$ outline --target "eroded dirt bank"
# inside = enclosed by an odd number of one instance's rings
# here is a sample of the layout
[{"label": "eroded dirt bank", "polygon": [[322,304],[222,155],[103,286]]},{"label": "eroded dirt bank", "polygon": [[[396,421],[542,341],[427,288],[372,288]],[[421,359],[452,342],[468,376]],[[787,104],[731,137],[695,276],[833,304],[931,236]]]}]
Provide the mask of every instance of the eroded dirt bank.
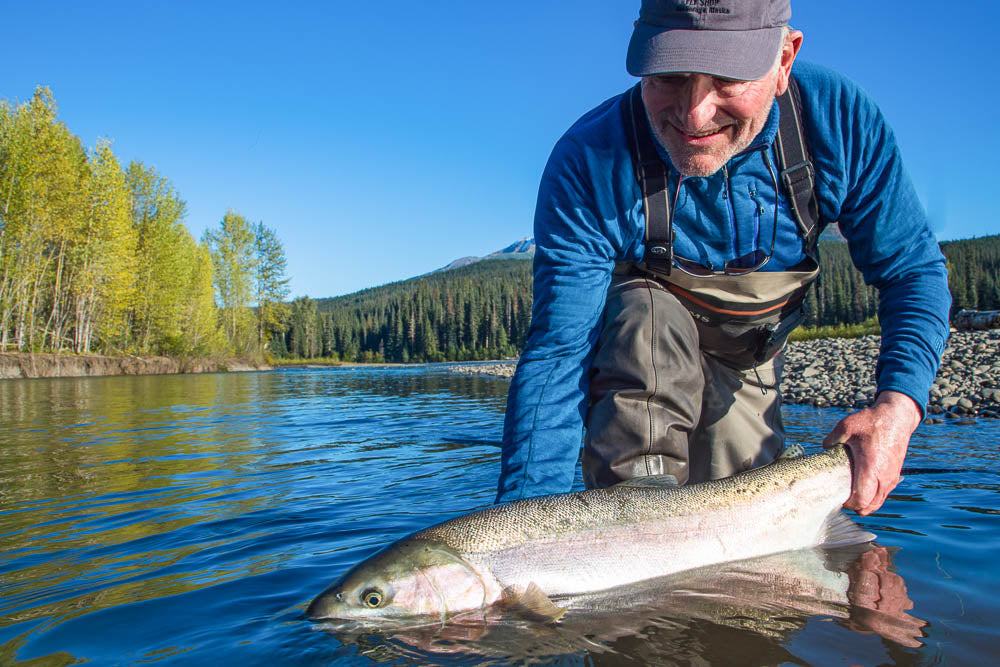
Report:
[{"label": "eroded dirt bank", "polygon": [[0,379],[63,377],[164,374],[264,370],[270,370],[270,366],[238,360],[180,359],[168,357],[152,357],[52,354],[0,353]]}]

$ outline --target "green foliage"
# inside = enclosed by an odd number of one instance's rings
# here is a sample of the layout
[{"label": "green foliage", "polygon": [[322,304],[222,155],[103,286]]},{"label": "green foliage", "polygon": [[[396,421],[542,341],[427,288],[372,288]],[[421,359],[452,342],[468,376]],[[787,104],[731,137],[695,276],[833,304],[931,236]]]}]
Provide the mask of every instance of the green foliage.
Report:
[{"label": "green foliage", "polygon": [[816,327],[801,327],[793,331],[789,338],[793,341],[800,341],[827,338],[856,338],[868,335],[880,335],[881,329],[876,317],[872,317],[860,323],[851,324],[828,325]]},{"label": "green foliage", "polygon": [[854,266],[849,254],[847,244],[843,242],[820,240],[819,249],[821,271],[818,281],[808,294],[804,306],[806,310],[806,319],[804,323],[806,327],[819,327],[861,323],[877,315],[878,305],[877,291],[872,287],[865,285],[861,274]]},{"label": "green foliage", "polygon": [[196,244],[182,221],[185,214],[185,205],[168,180],[140,162],[132,161],[126,172],[131,198],[131,219],[136,235],[135,291],[131,314],[132,335],[131,344],[140,354],[168,350],[175,354],[185,346],[181,342],[188,315],[188,302]]},{"label": "green foliage", "polygon": [[1000,310],[1000,234],[985,237],[963,240],[943,242],[941,248],[948,262],[949,276],[949,286],[953,299],[953,307],[957,309],[984,310]]},{"label": "green foliage", "polygon": [[[229,211],[217,231],[208,231],[205,245],[198,245],[183,224],[185,205],[168,180],[136,161],[123,170],[108,140],[100,140],[89,156],[78,138],[57,118],[55,101],[49,89],[39,86],[30,102],[16,107],[0,100],[0,350],[93,352],[217,356],[232,350],[252,357],[264,339],[283,333],[287,292],[284,251],[274,231],[260,224],[252,228],[243,217]],[[215,302],[217,285],[227,327],[223,336]],[[256,316],[250,311],[256,297]]]},{"label": "green foliage", "polygon": [[72,283],[78,317],[75,329],[78,334],[87,333],[85,337],[77,336],[76,352],[89,352],[91,330],[95,332],[105,348],[125,349],[129,336],[127,318],[134,296],[136,263],[136,234],[130,218],[131,213],[130,196],[125,175],[107,140],[101,140],[95,148],[91,162],[91,199],[90,216],[78,247],[77,259],[82,263]]},{"label": "green foliage", "polygon": [[287,343],[287,354],[301,358],[336,358],[346,362],[423,362],[453,360],[482,360],[515,356],[525,343],[531,310],[531,263],[520,259],[499,259],[479,262],[456,270],[430,274],[413,279],[370,289],[342,297],[316,300],[301,298],[293,302],[291,320],[283,338]]},{"label": "green foliage", "polygon": [[88,345],[95,328],[89,307],[82,312],[74,312],[79,306],[71,292],[78,274],[86,281],[88,259],[86,249],[99,200],[90,198],[94,183],[87,155],[81,143],[56,117],[56,105],[48,88],[39,87],[30,102],[15,108],[6,103],[0,104],[4,111],[0,116],[0,245],[0,349],[11,347],[20,350],[60,349]]},{"label": "green foliage", "polygon": [[[286,261],[283,247],[274,230],[260,223],[252,225],[239,213],[229,210],[223,218],[218,228],[206,230],[202,241],[210,250],[214,272],[214,279],[220,312],[220,322],[231,352],[247,357],[260,358],[264,352],[266,342],[282,331],[293,311],[284,301],[288,293],[288,280],[285,276]],[[287,347],[283,343],[278,349],[285,351]]]},{"label": "green foliage", "polygon": [[[808,328],[862,323],[877,315],[878,297],[874,288],[864,285],[860,272],[853,266],[845,243],[832,241],[820,241],[821,272],[819,283],[806,299],[807,318],[805,323]],[[949,276],[949,287],[955,309],[988,310],[1000,309],[1000,234],[985,237],[963,240],[941,242],[940,247],[946,259]]]},{"label": "green foliage", "polygon": [[244,355],[250,351],[253,316],[250,308],[251,302],[253,274],[256,264],[254,232],[246,218],[230,209],[224,216],[217,229],[205,230],[202,241],[210,248],[214,272],[214,278],[222,327],[231,346],[231,352]]},{"label": "green foliage", "polygon": [[[515,356],[524,346],[531,314],[531,262],[513,259],[482,261],[456,270],[432,274],[332,299],[300,299],[293,303],[293,316],[284,334],[275,338],[274,354],[279,360],[283,353],[303,359],[327,358],[354,361],[383,362],[479,360]],[[878,299],[875,289],[865,285],[842,241],[820,241],[821,279],[806,299],[806,326],[793,332],[792,341],[824,337],[854,337],[881,333],[877,320]],[[949,264],[951,287],[957,306],[984,310],[1000,308],[997,280],[1000,275],[1000,235],[985,238],[941,243]]]},{"label": "green foliage", "polygon": [[284,302],[289,292],[288,284],[289,280],[285,275],[287,265],[283,247],[274,230],[259,222],[255,228],[255,263],[254,282],[256,302],[257,336],[257,347],[264,350],[266,342],[283,330],[290,315],[290,306]]}]

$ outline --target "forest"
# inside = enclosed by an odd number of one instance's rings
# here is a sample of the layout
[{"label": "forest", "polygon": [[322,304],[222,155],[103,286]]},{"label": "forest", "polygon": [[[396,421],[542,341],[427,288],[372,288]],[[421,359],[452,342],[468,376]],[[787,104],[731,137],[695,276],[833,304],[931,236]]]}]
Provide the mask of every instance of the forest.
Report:
[{"label": "forest", "polygon": [[[335,298],[315,300],[304,297],[293,300],[287,329],[272,340],[270,350],[275,357],[320,358],[345,361],[376,362],[408,362],[497,359],[516,356],[525,344],[531,309],[531,262],[524,259],[493,259]],[[821,240],[820,244],[821,276],[805,301],[806,327],[858,324],[878,315],[878,291],[865,285],[860,273],[852,264],[845,241]],[[1000,235],[941,243],[950,274],[949,281],[955,308],[990,310],[1000,308]]]},{"label": "forest", "polygon": [[[349,362],[412,362],[497,359],[516,356],[525,344],[531,313],[531,262],[524,259],[492,259],[334,298],[290,300],[284,249],[274,229],[230,209],[196,241],[185,225],[186,204],[166,177],[136,159],[124,167],[105,138],[89,149],[58,119],[55,99],[47,88],[39,87],[29,102],[18,105],[0,101],[0,352],[53,352],[220,357],[324,359]],[[806,327],[855,324],[871,320],[878,311],[878,295],[853,267],[844,241],[820,240],[822,274],[806,300]],[[942,242],[955,309],[1000,309],[1000,236]]]},{"label": "forest", "polygon": [[369,289],[345,296],[318,300],[302,297],[292,300],[288,329],[272,341],[270,350],[275,357],[324,358],[347,361],[394,362],[490,359],[516,356],[524,344],[531,315],[531,262],[521,259],[495,259]]},{"label": "forest", "polygon": [[138,160],[122,167],[109,140],[102,139],[90,150],[58,119],[55,100],[50,90],[39,86],[30,102],[18,105],[0,101],[0,351],[51,352],[261,358],[268,339],[284,330],[289,306],[284,250],[274,230],[230,210],[196,242],[184,224],[185,203],[167,178]]}]

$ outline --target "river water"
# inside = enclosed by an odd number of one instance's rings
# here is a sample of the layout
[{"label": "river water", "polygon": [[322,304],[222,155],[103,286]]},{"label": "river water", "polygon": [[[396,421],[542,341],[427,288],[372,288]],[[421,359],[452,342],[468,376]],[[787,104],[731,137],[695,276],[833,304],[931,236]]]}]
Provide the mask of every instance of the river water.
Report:
[{"label": "river water", "polygon": [[[1000,653],[1000,576],[996,562],[1000,549],[1000,422],[920,427],[912,443],[902,483],[880,512],[859,522],[877,535],[876,548],[862,553],[796,552],[576,602],[557,626],[503,618],[478,625],[434,627],[408,631],[348,631],[310,622],[303,613],[307,602],[350,566],[409,532],[491,503],[494,494],[507,380],[453,375],[446,366],[289,370],[260,373],[0,381],[0,664],[64,665],[87,661],[93,664],[513,664],[993,664]],[[844,412],[791,406],[785,410],[789,438],[807,445],[817,442]]]}]

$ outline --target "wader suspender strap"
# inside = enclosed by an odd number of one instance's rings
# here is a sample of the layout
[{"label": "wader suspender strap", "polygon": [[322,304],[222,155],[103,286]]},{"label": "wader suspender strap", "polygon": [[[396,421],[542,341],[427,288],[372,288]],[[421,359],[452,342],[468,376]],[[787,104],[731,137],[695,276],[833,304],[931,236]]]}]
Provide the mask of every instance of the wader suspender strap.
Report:
[{"label": "wader suspender strap", "polygon": [[623,108],[623,118],[636,178],[641,190],[646,223],[645,240],[646,249],[644,263],[649,270],[666,275],[671,272],[673,247],[669,226],[670,207],[667,180],[667,166],[657,153],[647,120],[641,97],[641,83],[635,85],[625,97]]},{"label": "wader suspender strap", "polygon": [[[672,265],[672,240],[670,236],[667,167],[657,152],[649,127],[641,97],[641,83],[635,85],[626,95],[622,106],[624,124],[636,178],[641,190],[646,223],[644,264],[651,271],[669,276]],[[777,98],[780,114],[779,128],[776,143],[779,169],[803,243],[804,253],[818,263],[817,240],[820,229],[813,165],[810,158],[803,129],[800,96],[797,82],[790,76],[788,90]]]},{"label": "wader suspender strap", "polygon": [[815,173],[803,128],[801,98],[797,81],[790,75],[786,92],[777,97],[780,112],[779,127],[776,144],[780,177],[789,195],[792,209],[801,235],[805,254],[818,263],[817,241],[820,230],[818,202],[815,192]]}]

